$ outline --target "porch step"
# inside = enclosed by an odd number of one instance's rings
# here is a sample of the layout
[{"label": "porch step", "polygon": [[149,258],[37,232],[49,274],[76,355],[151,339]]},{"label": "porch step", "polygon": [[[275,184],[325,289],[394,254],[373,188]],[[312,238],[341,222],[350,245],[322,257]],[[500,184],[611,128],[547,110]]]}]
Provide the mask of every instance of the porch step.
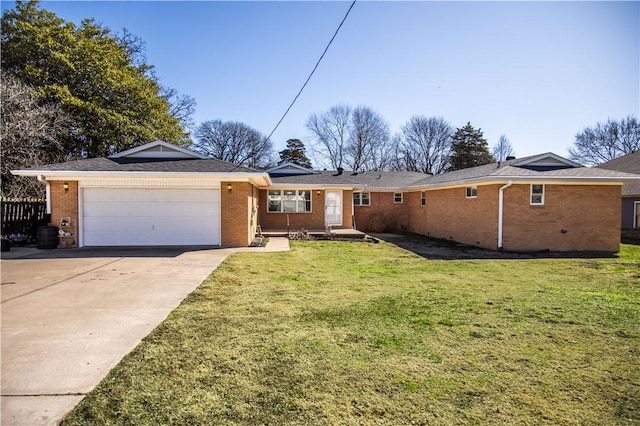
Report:
[{"label": "porch step", "polygon": [[[363,232],[359,231],[355,229],[334,229],[330,232],[334,234],[336,238],[353,239],[364,239],[367,235]],[[287,230],[276,229],[278,230],[263,230],[261,234],[265,237],[288,237],[289,233],[296,234],[301,229],[291,229],[288,234]],[[325,229],[310,229],[306,230],[307,234],[311,236],[320,238],[325,236]]]}]

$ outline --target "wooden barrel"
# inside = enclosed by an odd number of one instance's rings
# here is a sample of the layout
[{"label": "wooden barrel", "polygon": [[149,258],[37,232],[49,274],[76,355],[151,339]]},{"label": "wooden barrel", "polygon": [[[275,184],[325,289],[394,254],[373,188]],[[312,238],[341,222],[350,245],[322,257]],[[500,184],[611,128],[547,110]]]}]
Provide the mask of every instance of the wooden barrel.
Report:
[{"label": "wooden barrel", "polygon": [[58,231],[57,227],[53,226],[38,226],[37,232],[36,245],[38,249],[53,249],[57,248],[58,244]]}]

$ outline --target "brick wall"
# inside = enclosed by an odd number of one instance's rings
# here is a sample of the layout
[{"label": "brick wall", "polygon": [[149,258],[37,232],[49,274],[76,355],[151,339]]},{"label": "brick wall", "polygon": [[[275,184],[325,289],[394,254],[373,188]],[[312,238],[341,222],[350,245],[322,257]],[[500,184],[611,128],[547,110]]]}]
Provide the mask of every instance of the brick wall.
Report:
[{"label": "brick wall", "polygon": [[618,252],[620,242],[621,198],[621,186],[553,185],[545,185],[545,201],[543,206],[530,206],[530,185],[515,185],[505,190],[504,197],[505,206],[504,217],[504,249],[509,250],[541,250],[548,249],[554,251],[587,250]]},{"label": "brick wall", "polygon": [[[530,206],[530,184],[516,184],[504,190],[503,248],[507,250],[520,251],[550,250],[554,251],[587,250],[615,252],[619,251],[620,235],[620,186],[545,185],[545,204],[541,206]],[[410,193],[406,198],[410,224],[407,230],[424,235],[451,240],[496,250],[498,246],[498,202],[500,185],[478,186],[478,198],[465,198],[465,187],[449,189],[426,191],[426,207],[420,207],[420,192]]]},{"label": "brick wall", "polygon": [[430,201],[428,192],[426,192],[427,196],[427,204],[424,206],[421,205],[421,191],[413,192],[405,193],[405,201],[408,214],[408,231],[426,236],[429,231],[427,223],[428,219],[428,204]]},{"label": "brick wall", "polygon": [[248,246],[251,242],[255,234],[256,222],[254,217],[252,221],[252,209],[257,203],[257,198],[258,190],[251,184],[247,182],[231,182],[232,187],[231,192],[227,189],[229,182],[222,182],[220,191],[221,205],[221,245],[230,247],[234,246],[239,247]]},{"label": "brick wall", "polygon": [[353,190],[343,190],[343,222],[342,226],[333,226],[333,228],[338,229],[352,229],[353,227],[354,216],[353,199]]},{"label": "brick wall", "polygon": [[60,222],[62,217],[69,217],[77,223],[79,218],[78,205],[78,181],[66,181],[69,186],[68,192],[64,190],[64,181],[50,181],[51,213],[51,225],[54,226],[60,227]]},{"label": "brick wall", "polygon": [[403,203],[394,203],[394,192],[370,192],[370,206],[354,206],[356,225],[357,229],[366,232],[400,232],[409,228],[409,217],[407,205],[410,201],[408,199],[408,193],[403,193]]},{"label": "brick wall", "polygon": [[[426,205],[421,213],[414,212],[411,216],[423,220],[411,226],[415,231],[424,235],[440,238],[491,249],[497,249],[498,192],[499,185],[477,186],[477,198],[466,198],[465,187],[426,191]],[[419,206],[419,200],[413,203]],[[426,223],[422,222],[426,216]],[[416,193],[418,198],[420,193]]]},{"label": "brick wall", "polygon": [[[614,252],[619,251],[621,218],[621,187],[617,185],[545,185],[545,204],[541,206],[530,206],[530,185],[516,185],[505,189],[503,244],[505,250],[592,250]],[[378,230],[373,228],[382,225],[384,231],[397,232],[405,230],[428,236],[447,239],[497,250],[498,192],[501,185],[478,186],[477,199],[466,199],[464,187],[426,191],[426,207],[420,205],[420,192],[404,192],[403,203],[394,203],[392,192],[371,192],[371,206],[355,206],[357,229],[372,232]],[[226,246],[246,246],[251,243],[258,223],[265,230],[285,230],[286,226],[286,213],[267,213],[267,190],[259,190],[249,183],[233,182],[231,193],[227,189],[227,181],[221,184],[221,245]],[[69,217],[78,222],[78,182],[68,181],[69,189],[65,192],[62,181],[51,181],[51,225],[59,226],[61,217]],[[324,229],[324,190],[312,190],[312,213],[290,213],[290,229]],[[343,226],[338,228],[352,228],[352,191],[343,191]],[[253,215],[252,208],[259,205],[257,216]]]},{"label": "brick wall", "polygon": [[[314,230],[320,230],[325,229],[325,190],[313,189],[311,192],[311,212],[305,213],[300,213],[268,212],[268,190],[260,190],[259,199],[259,222],[263,231],[276,230],[287,230],[287,215],[289,218],[289,229],[293,231],[301,229]],[[342,226],[333,226],[334,229],[350,229],[352,226],[352,191],[344,191],[343,192],[343,222]]]}]

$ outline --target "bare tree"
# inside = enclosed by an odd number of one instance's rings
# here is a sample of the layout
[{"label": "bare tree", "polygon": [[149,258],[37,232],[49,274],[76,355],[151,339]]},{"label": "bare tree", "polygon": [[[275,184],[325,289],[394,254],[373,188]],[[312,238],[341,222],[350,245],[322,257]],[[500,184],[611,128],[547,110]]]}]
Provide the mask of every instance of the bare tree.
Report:
[{"label": "bare tree", "polygon": [[345,163],[346,150],[349,138],[351,107],[344,105],[337,105],[330,108],[327,112],[320,114],[313,114],[307,119],[306,126],[309,131],[311,131],[314,142],[311,146],[317,164],[321,166],[326,166],[335,169],[344,167]]},{"label": "bare tree", "polygon": [[197,141],[194,145],[195,150],[211,157],[239,165],[254,168],[264,168],[274,163],[274,154],[272,142],[259,132],[244,123],[238,122],[215,120],[202,122],[196,129],[195,134]]},{"label": "bare tree", "polygon": [[634,152],[640,148],[640,121],[635,117],[630,115],[619,121],[613,120],[609,118],[606,123],[597,123],[595,127],[591,128],[587,128],[575,135],[574,147],[569,148],[570,158],[575,161],[587,165],[594,165],[606,162],[626,154]]},{"label": "bare tree", "polygon": [[6,198],[44,198],[44,185],[32,178],[15,176],[10,173],[11,170],[22,169],[65,160],[64,150],[58,140],[59,136],[69,132],[67,117],[55,106],[39,104],[36,92],[14,77],[2,73],[1,80],[1,89],[0,116],[1,124],[0,139],[1,175],[1,197]]},{"label": "bare tree", "polygon": [[388,166],[390,160],[389,149],[390,134],[389,125],[380,114],[365,106],[359,106],[353,109],[351,116],[351,121],[349,129],[349,140],[346,150],[349,166],[355,171],[382,170]]},{"label": "bare tree", "polygon": [[504,134],[499,137],[498,142],[493,146],[492,150],[492,154],[495,159],[500,162],[505,160],[509,157],[516,155],[514,150],[508,138]]},{"label": "bare tree", "polygon": [[395,137],[396,152],[395,169],[437,174],[446,171],[449,167],[449,162],[451,147],[451,137],[453,133],[453,126],[441,117],[412,116],[408,122],[404,124],[400,133]]},{"label": "bare tree", "polygon": [[179,119],[182,127],[187,131],[194,127],[195,123],[192,117],[194,113],[197,104],[195,98],[188,95],[181,94],[180,95],[176,89],[162,86],[160,90],[160,95],[167,100],[169,107],[169,114],[173,117]]}]

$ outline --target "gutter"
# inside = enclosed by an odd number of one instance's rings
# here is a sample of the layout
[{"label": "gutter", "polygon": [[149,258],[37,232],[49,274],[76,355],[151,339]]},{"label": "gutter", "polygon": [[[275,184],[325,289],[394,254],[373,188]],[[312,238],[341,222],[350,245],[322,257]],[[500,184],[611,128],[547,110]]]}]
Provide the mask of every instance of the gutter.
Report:
[{"label": "gutter", "polygon": [[504,190],[509,187],[514,183],[510,179],[507,184],[499,188],[499,194],[498,217],[498,250],[503,250],[503,222],[504,200]]},{"label": "gutter", "polygon": [[46,187],[45,187],[46,209],[46,214],[51,214],[51,195],[50,182],[46,180],[46,178],[42,175],[38,175],[37,177],[38,181],[43,182],[45,182]]}]

